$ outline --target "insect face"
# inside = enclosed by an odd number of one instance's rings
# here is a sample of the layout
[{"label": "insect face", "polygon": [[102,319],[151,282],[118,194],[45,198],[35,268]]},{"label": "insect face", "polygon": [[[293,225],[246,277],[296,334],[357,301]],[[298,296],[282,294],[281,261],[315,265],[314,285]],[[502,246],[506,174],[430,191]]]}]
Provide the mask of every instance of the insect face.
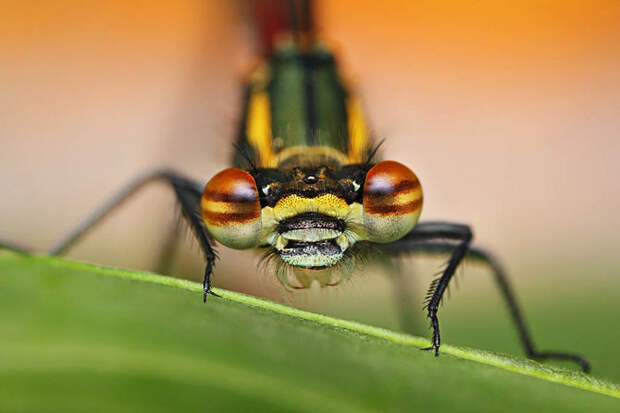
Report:
[{"label": "insect face", "polygon": [[285,171],[270,169],[252,171],[253,175],[240,169],[227,169],[216,175],[206,186],[202,200],[203,217],[207,227],[216,240],[229,247],[241,249],[259,246],[274,248],[281,259],[291,266],[315,269],[330,267],[339,262],[347,250],[359,241],[388,242],[401,238],[413,228],[420,214],[422,205],[422,191],[418,179],[410,169],[398,162],[384,161],[370,168],[364,165],[352,165],[341,168],[323,166],[316,168],[293,168]]}]

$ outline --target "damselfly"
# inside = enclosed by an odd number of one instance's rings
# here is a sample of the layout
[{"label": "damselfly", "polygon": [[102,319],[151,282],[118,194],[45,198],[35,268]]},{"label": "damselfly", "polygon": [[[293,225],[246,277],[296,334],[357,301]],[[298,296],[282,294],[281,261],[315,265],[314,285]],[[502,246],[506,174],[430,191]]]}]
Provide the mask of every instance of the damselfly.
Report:
[{"label": "damselfly", "polygon": [[415,174],[405,165],[390,160],[378,161],[376,154],[378,145],[372,142],[359,101],[340,76],[334,54],[315,34],[309,1],[257,2],[256,10],[264,47],[264,57],[248,78],[233,167],[216,174],[206,185],[175,171],[161,170],[137,178],[51,249],[52,254],[64,254],[85,233],[125,199],[150,182],[158,180],[168,183],[174,192],[182,211],[206,258],[203,286],[203,299],[215,294],[210,288],[215,259],[214,242],[236,249],[259,249],[274,265],[278,279],[287,287],[305,288],[316,282],[324,286],[336,285],[349,276],[356,265],[373,254],[392,256],[424,252],[446,254],[449,258],[445,269],[430,285],[425,308],[433,330],[431,346],[426,349],[438,356],[440,347],[439,304],[459,265],[465,258],[487,263],[493,272],[511,312],[527,356],[536,359],[562,359],[574,361],[587,371],[590,364],[583,357],[568,353],[539,351],[535,348],[512,290],[500,265],[488,251],[472,245],[472,230],[466,225],[448,222],[418,222],[423,203],[422,186]]}]

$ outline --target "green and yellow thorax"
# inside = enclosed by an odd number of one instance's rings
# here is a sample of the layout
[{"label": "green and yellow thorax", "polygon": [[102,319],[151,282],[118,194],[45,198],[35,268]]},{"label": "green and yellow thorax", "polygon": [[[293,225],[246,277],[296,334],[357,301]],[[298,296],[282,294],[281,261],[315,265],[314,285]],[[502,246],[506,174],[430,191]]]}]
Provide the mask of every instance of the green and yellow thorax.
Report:
[{"label": "green and yellow thorax", "polygon": [[[250,75],[246,90],[245,108],[238,143],[253,159],[257,167],[269,168],[326,163],[340,165],[359,163],[366,159],[369,144],[367,128],[358,99],[350,93],[338,72],[335,58],[326,48],[317,43],[308,50],[301,50],[294,42],[284,42],[269,56],[261,61]],[[245,166],[243,158],[236,156],[234,166]]]}]

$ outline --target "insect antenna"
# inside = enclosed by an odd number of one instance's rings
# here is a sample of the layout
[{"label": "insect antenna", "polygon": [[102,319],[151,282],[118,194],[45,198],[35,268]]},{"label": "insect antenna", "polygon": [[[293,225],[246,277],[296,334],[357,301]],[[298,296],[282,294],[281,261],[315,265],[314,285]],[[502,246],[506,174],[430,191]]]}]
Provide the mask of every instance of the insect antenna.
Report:
[{"label": "insect antenna", "polygon": [[365,160],[365,165],[368,166],[378,151],[385,141],[385,139],[383,139],[377,143],[374,148],[372,148],[366,161]]},{"label": "insect antenna", "polygon": [[255,164],[253,160],[243,147],[233,142],[233,146],[238,153],[247,161],[251,168],[251,171],[254,172],[258,169]]}]

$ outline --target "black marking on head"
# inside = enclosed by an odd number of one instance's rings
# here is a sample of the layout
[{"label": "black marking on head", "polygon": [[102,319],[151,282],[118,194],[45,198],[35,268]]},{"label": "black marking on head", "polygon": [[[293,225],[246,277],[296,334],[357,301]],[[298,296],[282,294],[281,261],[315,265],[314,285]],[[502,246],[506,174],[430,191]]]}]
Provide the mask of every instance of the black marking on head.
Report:
[{"label": "black marking on head", "polygon": [[337,179],[346,189],[343,194],[345,199],[348,204],[355,202],[362,203],[363,199],[363,190],[367,172],[374,165],[362,164],[353,164],[349,165],[346,165],[334,172],[334,179]]},{"label": "black marking on head", "polygon": [[[255,171],[251,171],[251,173],[256,182],[259,193],[261,207],[268,206],[274,206],[276,202],[280,199],[279,189],[281,184],[290,180],[290,175],[284,171],[274,168],[260,168]],[[267,187],[267,191],[263,190]]]},{"label": "black marking on head", "polygon": [[313,184],[317,182],[318,180],[318,178],[314,175],[307,175],[307,176],[303,178],[303,181],[308,184]]},{"label": "black marking on head", "polygon": [[267,168],[260,168],[254,171],[250,171],[256,182],[259,191],[261,206],[274,206],[281,199],[290,195],[295,195],[305,198],[312,198],[327,194],[331,194],[343,199],[348,204],[355,202],[362,202],[365,177],[368,170],[373,165],[355,164],[336,168],[330,166],[306,167],[298,167],[285,169]]}]

